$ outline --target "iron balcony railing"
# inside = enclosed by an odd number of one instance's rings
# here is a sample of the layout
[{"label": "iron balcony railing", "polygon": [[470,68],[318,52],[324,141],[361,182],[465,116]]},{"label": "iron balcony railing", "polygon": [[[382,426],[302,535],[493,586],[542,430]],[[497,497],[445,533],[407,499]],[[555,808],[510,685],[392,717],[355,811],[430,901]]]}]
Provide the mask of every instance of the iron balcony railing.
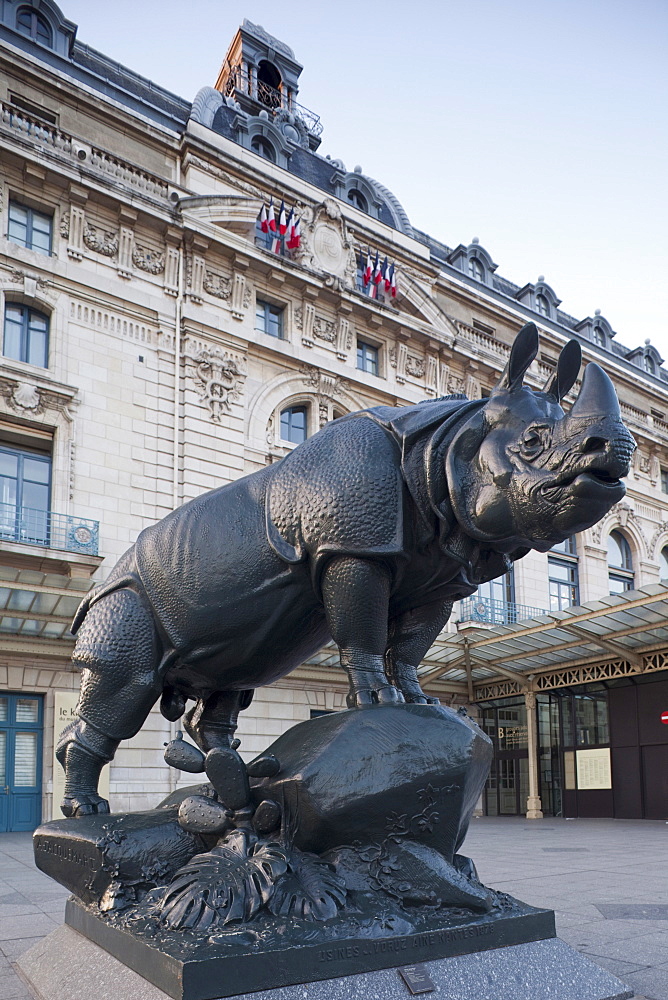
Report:
[{"label": "iron balcony railing", "polygon": [[0,540],[29,544],[94,556],[98,555],[99,535],[99,522],[71,515],[64,515],[55,512],[16,506],[12,504],[2,503],[0,507]]},{"label": "iron balcony railing", "polygon": [[460,602],[460,623],[467,622],[477,622],[496,625],[501,624],[512,624],[519,621],[542,615],[546,613],[544,609],[474,595]]},{"label": "iron balcony railing", "polygon": [[235,89],[247,95],[274,113],[282,109],[289,111],[302,121],[308,132],[317,137],[322,134],[323,126],[318,115],[295,101],[291,94],[286,91],[279,90],[257,79],[256,75],[252,75],[250,79],[248,73],[243,71],[241,66],[231,68],[225,87],[225,96],[233,96]]}]

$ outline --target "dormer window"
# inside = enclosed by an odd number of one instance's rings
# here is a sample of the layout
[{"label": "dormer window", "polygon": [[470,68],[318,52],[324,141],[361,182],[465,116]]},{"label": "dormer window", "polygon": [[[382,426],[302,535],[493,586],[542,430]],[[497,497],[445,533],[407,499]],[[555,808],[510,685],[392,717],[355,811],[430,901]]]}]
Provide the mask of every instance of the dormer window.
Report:
[{"label": "dormer window", "polygon": [[366,199],[362,193],[356,188],[351,188],[347,193],[347,198],[352,205],[361,211],[368,214],[368,204]]},{"label": "dormer window", "polygon": [[51,27],[44,17],[30,8],[24,7],[19,9],[17,16],[17,30],[26,36],[48,47],[52,47],[53,39]]},{"label": "dormer window", "polygon": [[644,368],[649,374],[656,375],[656,365],[653,359],[650,355],[645,355],[643,360]]},{"label": "dormer window", "polygon": [[594,342],[597,346],[605,348],[606,344],[605,334],[601,327],[597,325],[594,328],[593,332],[593,336]]},{"label": "dormer window", "polygon": [[469,260],[469,275],[475,280],[480,281],[484,281],[485,275],[484,267],[480,260],[476,257],[471,257]]},{"label": "dormer window", "polygon": [[251,149],[259,155],[273,163],[276,163],[276,152],[273,145],[265,138],[260,135],[255,135],[251,141]]},{"label": "dormer window", "polygon": [[549,303],[545,295],[538,293],[536,296],[536,310],[541,316],[549,317],[550,313],[550,308]]}]

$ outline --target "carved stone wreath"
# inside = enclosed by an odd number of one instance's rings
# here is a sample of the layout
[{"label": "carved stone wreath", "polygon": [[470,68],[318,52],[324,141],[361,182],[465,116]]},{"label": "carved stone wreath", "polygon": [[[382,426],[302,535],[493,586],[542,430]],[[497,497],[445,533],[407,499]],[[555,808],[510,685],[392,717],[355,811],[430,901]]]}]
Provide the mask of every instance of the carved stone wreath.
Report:
[{"label": "carved stone wreath", "polygon": [[223,299],[228,299],[231,294],[231,282],[228,278],[218,275],[211,271],[206,271],[203,282],[204,289],[212,296]]},{"label": "carved stone wreath", "polygon": [[135,267],[150,274],[156,275],[164,272],[165,266],[165,257],[164,253],[153,251],[136,245],[132,252],[132,260]]},{"label": "carved stone wreath", "polygon": [[245,374],[242,370],[239,361],[224,352],[203,350],[194,359],[195,368],[193,377],[202,401],[209,408],[211,421],[220,422],[224,412],[231,412],[231,404],[240,397]]},{"label": "carved stone wreath", "polygon": [[105,231],[99,230],[87,223],[84,228],[83,237],[83,242],[88,248],[105,256],[111,257],[115,256],[118,250],[119,241],[118,234],[111,231]]}]

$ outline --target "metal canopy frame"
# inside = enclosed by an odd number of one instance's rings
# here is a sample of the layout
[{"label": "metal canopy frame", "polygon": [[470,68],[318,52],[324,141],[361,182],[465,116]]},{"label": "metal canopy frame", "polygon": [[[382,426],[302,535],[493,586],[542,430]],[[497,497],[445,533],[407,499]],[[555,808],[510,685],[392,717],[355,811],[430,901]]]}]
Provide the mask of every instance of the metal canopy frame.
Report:
[{"label": "metal canopy frame", "polygon": [[[490,696],[488,690],[496,683],[511,681],[516,692],[548,689],[561,683],[549,684],[549,675],[562,675],[566,671],[602,663],[620,665],[620,675],[663,669],[668,665],[664,658],[648,655],[668,650],[668,587],[656,584],[619,595],[612,595],[563,611],[549,613],[517,623],[485,627],[476,625],[454,633],[445,632],[437,639],[419,670],[422,685],[434,689],[449,684],[466,685],[471,701]],[[582,669],[583,682],[592,679],[591,671]]]}]

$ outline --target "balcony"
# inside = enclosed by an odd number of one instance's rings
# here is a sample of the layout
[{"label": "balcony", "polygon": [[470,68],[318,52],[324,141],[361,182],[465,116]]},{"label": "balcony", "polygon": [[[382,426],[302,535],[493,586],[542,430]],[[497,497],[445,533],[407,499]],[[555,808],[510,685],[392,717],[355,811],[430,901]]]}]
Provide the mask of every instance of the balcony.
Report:
[{"label": "balcony", "polygon": [[475,595],[460,602],[460,611],[459,624],[506,625],[546,614],[545,609],[528,606]]},{"label": "balcony", "polygon": [[99,522],[71,515],[65,515],[50,511],[34,509],[3,503],[0,507],[0,543],[7,542],[58,550],[85,556],[98,556],[99,532]]},{"label": "balcony", "polygon": [[268,111],[274,114],[281,110],[289,111],[300,120],[310,135],[317,139],[322,135],[323,127],[318,115],[301,105],[286,91],[279,90],[260,80],[253,74],[250,79],[248,73],[243,71],[241,66],[236,66],[231,69],[226,81],[224,92],[225,96],[248,97]]}]

